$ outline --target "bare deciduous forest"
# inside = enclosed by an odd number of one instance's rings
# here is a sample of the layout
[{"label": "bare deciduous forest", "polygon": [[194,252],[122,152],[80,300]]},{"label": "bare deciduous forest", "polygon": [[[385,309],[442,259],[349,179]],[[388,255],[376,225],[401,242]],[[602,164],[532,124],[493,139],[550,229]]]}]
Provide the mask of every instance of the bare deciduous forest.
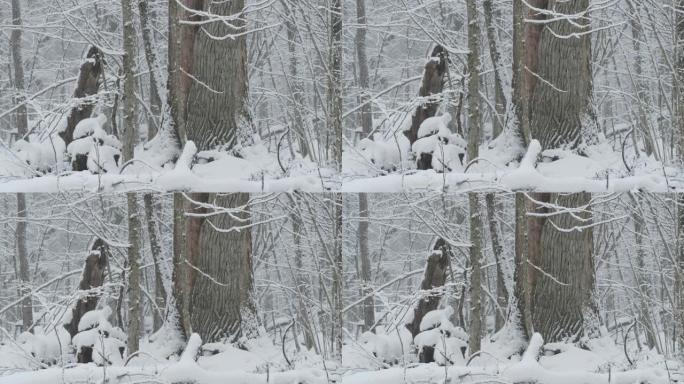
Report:
[{"label": "bare deciduous forest", "polygon": [[3,188],[7,192],[77,190],[82,187],[130,191],[129,183],[162,190],[282,192],[291,191],[397,192],[487,189],[622,192],[638,189],[660,192],[677,190],[681,183],[681,78],[684,34],[681,5],[677,1],[439,0],[240,0],[203,2],[191,0],[54,1],[14,0],[1,11],[4,38],[0,44],[0,128]]},{"label": "bare deciduous forest", "polygon": [[360,383],[660,384],[684,382],[684,50],[684,0],[0,0],[0,384],[41,383],[287,384]]},{"label": "bare deciduous forest", "polygon": [[[606,383],[664,383],[682,380],[682,260],[678,237],[678,196],[665,194],[303,194],[85,194],[26,194],[24,214],[14,215],[18,200],[12,194],[3,196],[0,322],[2,333],[0,382],[133,382],[204,383],[237,382],[323,383],[417,382]],[[138,202],[137,234],[130,231],[128,199]],[[472,229],[475,216],[481,219],[479,230]]]}]

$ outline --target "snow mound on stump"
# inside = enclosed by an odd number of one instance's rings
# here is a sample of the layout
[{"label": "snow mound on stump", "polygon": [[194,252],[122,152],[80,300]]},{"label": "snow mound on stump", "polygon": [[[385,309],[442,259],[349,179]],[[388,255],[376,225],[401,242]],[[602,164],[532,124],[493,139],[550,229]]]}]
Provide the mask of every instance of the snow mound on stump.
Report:
[{"label": "snow mound on stump", "polygon": [[78,123],[73,134],[74,141],[67,146],[67,152],[73,161],[78,161],[79,158],[87,157],[86,166],[88,170],[94,173],[103,173],[112,172],[118,169],[121,152],[122,144],[115,136],[107,134],[103,128],[107,120],[104,115],[99,115],[98,117],[85,119]]},{"label": "snow mound on stump", "polygon": [[425,353],[425,348],[434,348],[434,361],[440,365],[464,365],[465,363],[468,336],[462,328],[454,326],[449,319],[453,313],[451,306],[447,308],[428,312],[421,321],[420,328],[421,332],[414,338],[414,343],[421,353]]},{"label": "snow mound on stump", "polygon": [[126,335],[120,328],[112,326],[108,319],[112,312],[108,306],[100,310],[89,311],[83,316],[79,322],[79,333],[74,336],[72,343],[79,355],[90,354],[93,362],[99,365],[123,365],[123,352],[125,348]]},{"label": "snow mound on stump", "polygon": [[452,119],[451,114],[445,113],[444,115],[426,119],[421,125],[418,132],[418,140],[412,144],[412,155],[420,162],[423,158],[432,156],[430,163],[427,166],[438,172],[444,172],[463,171],[465,167],[465,163],[467,144],[465,140],[458,134],[451,131],[448,126]]},{"label": "snow mound on stump", "polygon": [[409,158],[410,144],[407,138],[403,134],[399,134],[394,137],[387,140],[376,138],[372,140],[368,138],[362,139],[357,146],[359,151],[365,159],[385,171],[393,171],[399,169],[404,161]]},{"label": "snow mound on stump", "polygon": [[411,339],[411,334],[405,327],[401,326],[387,334],[379,333],[383,331],[379,329],[377,334],[368,331],[363,333],[359,338],[359,342],[364,350],[381,360],[384,363],[390,365],[396,365],[408,360],[408,355],[410,351]]}]

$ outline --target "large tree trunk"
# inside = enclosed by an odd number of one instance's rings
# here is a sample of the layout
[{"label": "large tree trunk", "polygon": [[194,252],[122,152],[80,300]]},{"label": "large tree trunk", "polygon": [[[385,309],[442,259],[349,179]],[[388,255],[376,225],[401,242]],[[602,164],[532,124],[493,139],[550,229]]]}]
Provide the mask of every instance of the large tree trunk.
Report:
[{"label": "large tree trunk", "polygon": [[[136,107],[137,103],[135,98],[136,86],[135,74],[136,68],[136,36],[132,0],[122,0],[122,11],[124,54],[123,59],[124,89],[123,101],[124,107],[124,135],[123,158],[125,162],[133,159],[135,146],[137,139],[137,124]],[[129,269],[128,282],[128,337],[127,347],[129,356],[138,351],[141,328],[140,250],[139,241],[139,235],[141,228],[137,200],[135,193],[127,193],[128,235],[129,244],[127,252]]]},{"label": "large tree trunk", "polygon": [[135,74],[136,70],[136,34],[134,21],[133,17],[132,0],[122,0],[123,40],[124,47],[123,66],[124,81],[123,104],[124,123],[123,152],[122,154],[124,162],[133,159],[134,149],[137,140],[137,131],[136,127],[137,123],[136,108],[137,103],[135,98],[136,86]]},{"label": "large tree trunk", "polygon": [[[675,84],[674,88],[676,117],[675,123],[677,127],[678,137],[678,151],[680,167],[684,162],[684,0],[679,0],[675,3],[676,13],[676,45],[675,49],[676,61],[676,72],[674,76]],[[678,256],[676,280],[678,287],[678,316],[680,326],[684,326],[684,194],[678,194],[677,198],[678,224]],[[684,333],[680,333],[679,340],[680,355],[684,355]]]},{"label": "large tree trunk", "polygon": [[22,21],[20,0],[12,0],[12,23],[13,27],[10,38],[10,43],[14,75],[14,86],[18,94],[14,102],[19,105],[17,109],[16,115],[17,137],[20,139],[27,135],[28,131],[28,113],[26,105],[24,103],[24,97],[23,92],[25,91],[23,62],[22,57]]},{"label": "large tree trunk", "polygon": [[[531,103],[531,132],[533,138],[538,139],[544,149],[560,147],[566,145],[576,149],[581,142],[588,140],[595,130],[590,123],[594,116],[591,104],[592,92],[591,40],[588,31],[591,27],[586,11],[590,0],[561,1],[549,0],[548,9],[559,14],[568,15],[584,14],[582,18],[577,18],[571,22],[564,18],[553,21],[541,28],[539,39],[526,41],[530,63],[538,63],[537,71],[529,73],[527,82]],[[538,41],[539,45],[536,53],[533,42]],[[566,37],[578,33],[577,37]],[[579,28],[577,24],[585,26]],[[536,33],[536,29],[529,27]]]},{"label": "large tree trunk", "polygon": [[137,352],[139,348],[139,339],[142,331],[141,316],[141,289],[140,285],[141,281],[140,260],[140,238],[141,224],[139,214],[136,193],[127,193],[128,227],[128,238],[129,244],[127,252],[129,272],[128,277],[128,331],[127,329],[128,340],[127,344],[129,356]]},{"label": "large tree trunk", "polygon": [[369,91],[370,83],[369,68],[366,50],[367,21],[365,0],[356,0],[357,23],[358,25],[355,38],[355,45],[357,56],[357,61],[359,80],[359,87],[361,91],[360,103],[363,105],[361,109],[361,122],[362,134],[365,138],[371,133],[373,126],[372,106],[370,102],[370,96]]},{"label": "large tree trunk", "polygon": [[144,194],[145,218],[146,218],[150,249],[154,265],[155,287],[154,304],[157,308],[154,312],[154,331],[158,330],[162,325],[165,319],[166,303],[166,292],[163,281],[163,275],[161,271],[162,252],[158,227],[157,218],[155,212],[155,204],[153,200],[153,194]]},{"label": "large tree trunk", "polygon": [[368,194],[364,193],[359,193],[359,213],[360,219],[358,227],[359,254],[361,270],[361,282],[362,286],[361,293],[365,298],[363,304],[364,331],[371,331],[375,323],[375,315],[374,298],[372,294],[373,290],[371,285],[372,281],[371,270],[371,263],[368,243],[369,239],[369,213]]},{"label": "large tree trunk", "polygon": [[[191,72],[180,74],[186,78],[194,77],[191,81],[187,95],[187,116],[185,128],[188,140],[193,140],[199,151],[214,149],[218,147],[231,149],[239,139],[238,135],[249,126],[251,122],[247,106],[248,84],[246,36],[242,34],[233,38],[227,37],[241,32],[246,25],[243,17],[230,21],[232,27],[218,20],[202,25],[202,33],[195,33],[194,44],[188,48],[182,46],[182,50],[189,49],[193,58]],[[201,10],[219,17],[240,14],[244,8],[244,0],[219,1],[214,0],[205,2]],[[188,71],[182,67],[181,72]]]},{"label": "large tree trunk", "polygon": [[503,130],[506,111],[506,100],[503,89],[503,83],[501,77],[501,66],[500,54],[497,45],[497,31],[492,19],[495,13],[493,7],[492,0],[483,0],[483,11],[485,18],[485,24],[490,56],[492,62],[494,74],[495,106],[495,115],[492,119],[492,138],[497,137]]},{"label": "large tree trunk", "polygon": [[678,152],[680,164],[684,164],[684,0],[677,0],[675,4],[676,10],[676,37],[675,54],[676,60],[675,64],[674,85],[673,89],[676,115],[674,124],[677,128],[678,138],[677,142],[678,146]]},{"label": "large tree trunk", "polygon": [[[187,216],[184,220],[184,231],[183,252],[176,261],[174,273],[174,294],[181,319],[182,330],[187,337],[193,333],[198,333],[204,342],[237,342],[241,337],[250,338],[257,336],[259,323],[254,299],[251,251],[251,230],[245,227],[236,232],[235,227],[244,227],[249,221],[247,210],[250,195],[241,193],[222,195],[196,194],[189,195],[192,201],[184,201],[185,212],[194,216]],[[209,208],[198,208],[198,204],[208,203],[220,209],[228,209],[231,213],[220,213],[205,217]]]},{"label": "large tree trunk", "polygon": [[[480,107],[480,36],[480,29],[478,19],[477,5],[475,0],[467,0],[468,33],[468,45],[469,49],[468,60],[468,69],[469,73],[468,88],[469,125],[468,134],[468,159],[473,160],[479,156],[479,148],[482,129],[482,123]],[[471,355],[479,352],[483,330],[482,317],[482,288],[481,269],[482,247],[482,220],[480,214],[479,196],[475,193],[468,194],[469,201],[470,227],[470,261],[472,270],[471,274],[470,295],[470,311],[471,309],[469,336],[469,349]]]},{"label": "large tree trunk", "polygon": [[525,19],[534,20],[543,20],[546,16],[526,6],[526,3],[537,9],[546,9],[549,0],[513,0],[513,98],[515,115],[518,126],[519,135],[524,146],[528,146],[534,137],[534,133],[530,125],[531,113],[531,99],[536,87],[539,62],[539,51],[541,32],[545,25],[536,23],[527,23]]},{"label": "large tree trunk", "polygon": [[331,332],[333,351],[333,356],[340,364],[342,361],[343,333],[343,320],[342,316],[343,302],[343,246],[344,242],[343,231],[343,193],[334,193],[334,231],[333,235],[334,247],[334,251],[332,269],[332,332]]},{"label": "large tree trunk", "polygon": [[469,351],[471,355],[479,353],[483,331],[482,278],[481,264],[482,254],[482,242],[483,240],[481,214],[479,207],[479,196],[475,193],[469,193],[470,235],[471,244],[469,254],[471,267],[470,286],[470,315],[469,338]]},{"label": "large tree trunk", "polygon": [[513,0],[513,6],[512,10],[513,18],[513,36],[512,69],[512,103],[514,115],[517,126],[517,133],[524,147],[528,146],[531,139],[526,111],[527,102],[525,88],[525,29],[524,12],[525,6],[522,0]]},{"label": "large tree trunk", "polygon": [[[17,222],[16,233],[16,254],[19,276],[21,283],[19,291],[20,296],[26,297],[22,302],[22,327],[23,331],[29,330],[33,323],[33,318],[32,299],[28,294],[30,291],[30,276],[28,262],[28,254],[26,244],[27,215],[26,194],[19,193],[17,196],[17,216],[21,219]],[[22,46],[22,23],[20,3],[19,0],[12,0],[12,24],[15,28],[11,31],[10,43],[13,61],[14,81],[17,92],[24,93],[24,74],[22,56],[21,52]],[[19,106],[16,115],[17,137],[21,139],[28,134],[28,118],[26,105],[23,104],[24,96],[20,95],[14,100]]]},{"label": "large tree trunk", "polygon": [[153,31],[151,21],[154,13],[150,13],[149,4],[149,0],[138,0],[138,9],[146,62],[149,70],[150,92],[150,109],[151,115],[148,119],[148,141],[157,134],[160,122],[162,102],[161,97],[161,86],[160,69],[154,45]]},{"label": "large tree trunk", "polygon": [[180,0],[168,2],[168,23],[169,27],[168,46],[168,76],[167,80],[168,100],[173,130],[181,146],[184,146],[188,139],[188,135],[186,127],[189,95],[191,86],[194,80],[187,74],[194,74],[195,56],[194,48],[195,38],[199,29],[198,25],[188,24],[183,22],[196,22],[201,19],[193,13],[185,10],[184,8],[196,10],[202,9],[203,0]]},{"label": "large tree trunk", "polygon": [[[187,284],[188,278],[186,274],[188,270],[185,263],[186,255],[185,249],[186,245],[186,227],[191,220],[198,220],[192,216],[186,217],[185,198],[183,194],[175,192],[173,200],[173,260],[172,283],[172,293],[176,311],[177,326],[187,339],[191,334],[185,334],[185,329],[191,329],[189,319],[189,304],[188,297],[190,288]],[[199,208],[195,207],[196,212],[187,212],[190,213],[205,213]]]},{"label": "large tree trunk", "polygon": [[[586,193],[575,194],[554,194],[548,196],[548,202],[559,207],[576,210],[572,213],[566,212],[547,217],[528,219],[528,260],[526,268],[529,277],[531,318],[535,333],[539,332],[547,342],[568,341],[576,341],[582,336],[592,336],[596,330],[598,317],[594,294],[595,290],[595,274],[593,258],[593,231],[591,227],[590,194]],[[536,214],[541,212],[536,209],[536,203],[529,204]]]},{"label": "large tree trunk", "polygon": [[[684,193],[678,193],[677,196],[677,223],[677,244],[678,250],[675,272],[675,285],[677,310],[676,310],[678,322],[680,327],[684,326]],[[678,344],[680,356],[684,355],[684,332],[680,332],[678,335]]]},{"label": "large tree trunk", "polygon": [[513,315],[514,326],[521,330],[523,334],[527,339],[531,338],[533,331],[531,316],[530,301],[530,293],[531,289],[528,276],[528,237],[527,200],[524,193],[516,193],[515,198],[515,251],[514,288],[514,310]]},{"label": "large tree trunk", "polygon": [[499,231],[499,225],[495,215],[495,210],[497,206],[496,201],[495,193],[488,193],[486,196],[487,220],[489,224],[489,230],[492,248],[496,264],[496,284],[497,288],[496,301],[495,330],[497,331],[503,327],[506,320],[504,312],[508,306],[508,298],[509,294],[505,282],[505,278],[503,270],[503,245],[502,247]]},{"label": "large tree trunk", "polygon": [[30,275],[27,246],[26,242],[27,238],[28,211],[27,210],[26,195],[22,193],[17,193],[17,215],[19,219],[16,226],[16,252],[19,277],[21,281],[21,286],[19,293],[21,297],[25,297],[22,301],[21,307],[22,317],[22,330],[26,331],[30,330],[33,324],[33,316],[32,297],[28,294],[31,292],[30,281]]},{"label": "large tree trunk", "polygon": [[334,167],[338,172],[342,171],[343,128],[342,121],[342,65],[343,43],[342,41],[343,33],[342,9],[341,0],[332,0],[329,11],[330,23],[328,70],[328,92],[327,99],[328,109],[327,126],[328,134],[331,139],[328,144],[332,150],[331,157],[332,163]]},{"label": "large tree trunk", "polygon": [[[78,288],[80,294],[101,287],[104,281],[109,257],[109,249],[106,243],[99,238],[94,241],[90,252],[85,261],[84,268]],[[92,310],[96,309],[100,296],[99,294],[89,293],[87,295],[79,299],[72,310],[71,320],[63,326],[73,338],[78,332],[78,325],[83,315]]]}]

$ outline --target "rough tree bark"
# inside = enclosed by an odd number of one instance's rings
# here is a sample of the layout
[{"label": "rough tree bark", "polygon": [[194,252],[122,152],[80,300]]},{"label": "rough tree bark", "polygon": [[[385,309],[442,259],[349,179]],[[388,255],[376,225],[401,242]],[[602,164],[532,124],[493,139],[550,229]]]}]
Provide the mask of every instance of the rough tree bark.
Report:
[{"label": "rough tree bark", "polygon": [[[230,38],[226,38],[241,31],[246,27],[244,18],[239,18],[230,22],[232,27],[218,20],[204,24],[200,32],[195,34],[194,44],[188,49],[193,57],[192,71],[181,75],[187,77],[193,76],[188,90],[186,129],[187,139],[194,141],[199,151],[214,149],[218,147],[229,149],[234,146],[242,129],[251,124],[247,106],[248,90],[247,57],[246,38],[244,34]],[[204,3],[201,9],[219,17],[239,14],[244,8],[244,0],[221,1],[213,0]]]},{"label": "rough tree bark", "polygon": [[165,319],[166,299],[166,291],[163,282],[163,275],[161,272],[161,263],[162,253],[158,227],[157,218],[155,212],[155,204],[153,200],[153,195],[148,193],[144,195],[145,216],[147,224],[147,230],[149,237],[150,250],[154,264],[155,288],[155,294],[154,298],[155,304],[158,310],[154,310],[154,331],[158,330],[162,325]]},{"label": "rough tree bark", "polygon": [[138,7],[141,30],[146,62],[149,70],[150,92],[150,107],[151,115],[148,119],[148,141],[157,134],[162,113],[161,108],[162,104],[159,72],[160,70],[156,52],[154,48],[154,38],[151,24],[152,15],[149,8],[149,0],[138,0]]},{"label": "rough tree bark", "polygon": [[[247,228],[225,232],[230,228],[243,227],[250,221],[246,206],[249,201],[249,195],[241,193],[223,195],[193,194],[183,203],[186,217],[182,219],[184,231],[183,250],[174,264],[174,295],[181,319],[181,329],[187,338],[191,333],[198,333],[204,342],[237,342],[241,337],[252,338],[258,335],[258,321],[253,289],[253,277],[251,253],[251,230]],[[205,202],[222,209],[226,209],[232,212],[214,214],[209,217],[202,215],[209,208],[201,207]]]},{"label": "rough tree bark", "polygon": [[123,104],[124,127],[123,148],[122,154],[124,162],[132,160],[137,137],[136,122],[136,107],[137,103],[135,98],[136,86],[135,74],[136,70],[136,34],[133,16],[132,0],[122,0],[121,6],[122,10],[123,30],[123,43],[124,47],[123,64],[122,68],[124,77]]},{"label": "rough tree bark", "polygon": [[[420,332],[420,325],[425,315],[429,312],[437,309],[441,299],[444,295],[444,291],[443,287],[446,281],[450,263],[450,247],[442,238],[438,238],[433,246],[433,250],[427,259],[424,276],[420,286],[421,294],[421,298],[414,308],[414,316],[412,321],[405,325],[414,339]],[[424,346],[424,350],[420,352],[419,356],[420,362],[427,363],[434,361],[434,348]]]},{"label": "rough tree bark", "polygon": [[496,201],[496,197],[494,193],[488,193],[486,196],[487,220],[489,224],[489,230],[492,248],[492,253],[494,254],[496,265],[496,284],[497,288],[496,301],[497,308],[495,318],[495,331],[502,328],[506,320],[504,312],[508,306],[508,298],[509,294],[505,282],[505,278],[503,270],[503,247],[501,243],[499,231],[499,225],[495,215],[495,210],[497,206]]},{"label": "rough tree bark", "polygon": [[[137,135],[137,125],[135,89],[136,85],[135,75],[136,71],[136,34],[134,21],[132,0],[122,0],[123,41],[124,47],[123,65],[124,83],[123,105],[124,109],[124,135],[123,160],[128,161],[133,159]],[[141,330],[141,322],[140,253],[139,236],[141,228],[136,193],[127,193],[128,229],[128,236],[129,244],[127,252],[129,269],[128,280],[128,336],[127,349],[129,356],[137,352],[139,348],[139,341]]]},{"label": "rough tree bark", "polygon": [[479,196],[475,193],[469,193],[470,235],[471,245],[469,251],[471,269],[470,280],[470,313],[469,336],[469,351],[472,356],[480,351],[483,328],[482,279],[481,263],[482,255],[482,224],[481,213],[479,207]]},{"label": "rough tree bark", "polygon": [[33,314],[32,299],[29,294],[31,290],[30,285],[30,273],[27,246],[26,242],[27,238],[28,211],[27,210],[26,195],[22,193],[17,193],[17,213],[18,219],[16,227],[16,253],[19,276],[21,282],[21,286],[19,290],[19,295],[26,298],[22,302],[21,306],[22,320],[22,331],[30,331],[33,324]]},{"label": "rough tree bark", "polygon": [[531,98],[536,88],[539,62],[539,50],[541,31],[545,25],[536,23],[526,23],[526,19],[540,21],[544,19],[544,15],[528,7],[526,3],[537,9],[543,9],[547,8],[549,0],[513,0],[513,77],[512,81],[514,110],[518,126],[519,135],[524,146],[528,146],[534,136],[530,123],[531,113]]},{"label": "rough tree bark", "polygon": [[[22,193],[17,193],[17,215],[19,218],[16,229],[16,253],[19,276],[21,283],[19,293],[22,297],[27,295],[30,291],[30,276],[28,262],[28,254],[26,244],[27,215],[26,196]],[[12,23],[13,27],[10,39],[10,44],[13,61],[14,79],[14,85],[18,93],[24,92],[24,72],[21,52],[22,46],[22,27],[21,8],[19,0],[12,0]],[[28,112],[25,104],[23,104],[24,96],[19,94],[14,101],[19,105],[16,113],[17,138],[23,138],[28,134]],[[26,331],[30,329],[33,323],[33,319],[32,298],[30,296],[22,301],[21,309],[22,315],[22,330]]]},{"label": "rough tree bark", "polygon": [[506,111],[506,100],[503,89],[503,83],[501,77],[500,67],[501,63],[500,56],[497,45],[497,31],[492,19],[495,14],[492,0],[483,0],[483,11],[485,18],[485,24],[489,48],[490,58],[492,62],[494,75],[495,107],[496,116],[492,117],[492,138],[497,137],[503,130]]},{"label": "rough tree bark", "polygon": [[359,214],[360,220],[358,226],[359,255],[361,270],[361,285],[362,283],[361,293],[363,297],[367,297],[363,303],[364,331],[372,331],[372,328],[375,324],[375,315],[374,298],[372,294],[373,290],[371,286],[372,281],[371,272],[371,263],[368,243],[369,237],[369,218],[368,195],[365,193],[359,193]]},{"label": "rough tree bark", "polygon": [[478,19],[477,5],[475,0],[467,0],[468,30],[468,46],[469,50],[467,63],[469,75],[468,82],[468,111],[469,115],[468,142],[467,152],[469,161],[471,161],[479,156],[479,147],[482,130],[482,124],[480,94],[480,36],[481,34]]},{"label": "rough tree bark", "polygon": [[[676,101],[676,120],[678,136],[678,153],[680,165],[684,163],[684,0],[679,0],[675,3],[676,17],[676,42],[675,51],[676,59],[675,87],[672,88],[676,96],[672,99]],[[676,275],[678,288],[678,310],[679,324],[684,326],[684,194],[677,194],[678,234],[678,266]],[[680,355],[684,355],[684,334],[679,334],[679,341]]]},{"label": "rough tree bark", "polygon": [[[675,288],[677,295],[676,301],[677,305],[677,316],[680,327],[684,325],[684,193],[677,193],[677,200],[678,206],[677,213],[678,217],[677,236],[677,261],[675,271]],[[678,336],[679,355],[684,357],[684,333],[680,332]]]},{"label": "rough tree bark", "polygon": [[[425,66],[422,82],[419,92],[419,97],[426,98],[441,93],[443,89],[444,79],[448,71],[448,53],[443,47],[438,45],[433,50],[429,60]],[[439,106],[439,102],[435,100],[428,100],[417,107],[412,117],[412,123],[410,129],[404,133],[412,145],[418,138],[418,131],[421,125],[427,118],[434,117]]]},{"label": "rough tree bark", "polygon": [[[66,145],[70,144],[73,140],[73,134],[76,126],[81,120],[91,117],[95,104],[93,101],[87,101],[88,97],[96,95],[99,89],[103,73],[103,53],[93,45],[89,49],[85,60],[80,68],[79,76],[76,89],[73,96],[76,100],[76,104],[69,113],[65,130],[59,133]],[[74,169],[78,171],[84,169]]]},{"label": "rough tree bark", "polygon": [[168,2],[168,16],[169,34],[168,39],[169,43],[168,50],[168,76],[167,80],[168,96],[168,101],[171,117],[171,124],[176,137],[182,147],[189,140],[186,127],[189,91],[193,81],[189,75],[194,73],[195,52],[194,54],[195,37],[199,29],[198,25],[188,24],[183,22],[196,22],[200,20],[199,16],[184,9],[201,10],[203,0],[179,0]]},{"label": "rough tree bark", "polygon": [[356,4],[357,22],[358,26],[356,30],[355,43],[357,58],[357,62],[359,78],[359,86],[361,91],[360,103],[364,106],[361,109],[361,125],[363,137],[367,137],[371,132],[373,123],[372,108],[370,101],[369,89],[370,85],[369,69],[366,49],[367,21],[365,0],[356,0]]},{"label": "rough tree bark", "polygon": [[512,99],[514,116],[516,120],[517,128],[517,133],[524,147],[528,146],[531,140],[531,135],[527,113],[528,100],[525,81],[526,54],[525,39],[525,11],[526,7],[522,0],[513,0],[513,49],[512,72],[512,84],[513,92]]},{"label": "rough tree bark", "polygon": [[[480,29],[478,19],[477,4],[475,0],[467,0],[468,35],[468,69],[469,73],[468,86],[468,105],[469,113],[468,146],[467,151],[469,160],[476,159],[479,155],[479,147],[482,129],[482,123],[480,107],[480,34]],[[481,270],[482,246],[482,221],[478,193],[468,193],[470,220],[470,239],[471,243],[470,250],[471,275],[470,284],[470,307],[471,311],[469,333],[469,349],[471,355],[479,352],[482,335],[482,291]]]},{"label": "rough tree bark", "polygon": [[405,325],[414,337],[420,333],[420,324],[424,316],[429,312],[438,308],[439,303],[443,295],[443,290],[441,289],[445,283],[449,266],[450,247],[443,239],[438,238],[433,247],[433,251],[427,259],[424,276],[419,289],[426,295],[420,299],[418,303],[414,308],[414,316],[412,321]]},{"label": "rough tree bark", "polygon": [[94,241],[89,254],[86,258],[83,272],[78,287],[78,295],[85,295],[78,300],[72,310],[71,320],[63,326],[73,338],[78,332],[78,325],[83,315],[92,310],[96,309],[100,297],[100,293],[90,291],[102,286],[105,277],[107,265],[110,253],[107,244],[99,238]]},{"label": "rough tree bark", "polygon": [[[569,15],[583,14],[583,18],[575,18],[572,22],[563,17],[550,22],[541,28],[537,39],[537,27],[528,26],[533,38],[527,41],[528,67],[530,62],[538,64],[536,71],[529,71],[527,82],[531,103],[531,130],[533,138],[538,139],[544,149],[560,147],[566,145],[572,148],[577,148],[581,142],[590,140],[596,129],[591,127],[594,114],[591,104],[592,92],[591,37],[587,31],[592,27],[586,11],[589,5],[589,0],[562,1],[556,0],[549,0],[547,5],[548,9],[560,14]],[[533,46],[538,42],[538,47]]]},{"label": "rough tree bark", "polygon": [[678,151],[680,163],[684,164],[684,0],[677,0],[675,4],[676,16],[676,35],[675,54],[676,58],[675,65],[676,65],[674,77],[675,86],[672,88],[676,96],[672,99],[676,101],[676,116],[675,123],[677,127],[678,137]]},{"label": "rough tree bark", "polygon": [[127,333],[128,337],[127,348],[129,356],[137,352],[139,348],[139,339],[142,331],[141,316],[141,289],[140,285],[141,281],[140,260],[140,237],[141,225],[138,208],[136,193],[127,193],[128,227],[128,238],[129,244],[127,252],[129,272],[128,277],[128,326]]},{"label": "rough tree bark", "polygon": [[515,198],[515,258],[514,281],[514,305],[513,320],[518,329],[522,331],[524,337],[528,339],[532,337],[533,331],[530,307],[530,288],[528,274],[528,246],[528,231],[527,208],[526,198],[524,193],[516,193]]},{"label": "rough tree bark", "polygon": [[12,18],[12,24],[13,26],[10,38],[10,46],[12,57],[12,63],[14,74],[14,87],[17,93],[15,98],[15,102],[18,106],[16,113],[17,138],[20,139],[28,134],[28,111],[26,106],[23,102],[25,97],[23,93],[25,90],[24,70],[22,56],[22,21],[20,0],[12,0],[11,6]]},{"label": "rough tree bark", "polygon": [[[586,193],[574,194],[551,194],[547,202],[555,206],[576,210],[572,213],[561,213],[528,221],[528,258],[526,268],[530,290],[530,298],[529,302],[532,322],[535,332],[539,332],[548,343],[566,340],[576,341],[582,336],[591,336],[596,331],[598,315],[594,296],[595,286],[595,274],[593,258],[593,231],[591,227],[590,194]],[[530,202],[530,212],[541,213],[545,211],[551,213],[549,208],[537,209],[537,202]]]},{"label": "rough tree bark", "polygon": [[343,319],[342,315],[343,303],[343,245],[344,241],[343,234],[343,197],[342,193],[334,193],[334,231],[333,235],[334,245],[334,251],[332,269],[332,332],[331,332],[333,351],[333,356],[337,362],[342,362],[343,332]]},{"label": "rough tree bark", "polygon": [[328,136],[333,138],[328,142],[332,151],[331,156],[332,164],[338,172],[342,172],[342,157],[343,137],[342,114],[342,63],[343,45],[342,41],[343,33],[342,9],[341,0],[332,0],[329,11],[330,32],[329,37],[328,77],[327,112],[327,124]]}]

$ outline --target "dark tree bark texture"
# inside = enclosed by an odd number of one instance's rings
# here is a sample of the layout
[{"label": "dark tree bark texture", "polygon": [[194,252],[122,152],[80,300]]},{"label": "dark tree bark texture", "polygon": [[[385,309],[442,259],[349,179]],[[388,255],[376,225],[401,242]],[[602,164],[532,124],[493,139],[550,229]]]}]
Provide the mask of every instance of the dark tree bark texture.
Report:
[{"label": "dark tree bark texture", "polygon": [[[91,248],[90,254],[86,258],[82,277],[78,287],[79,291],[88,291],[102,286],[105,277],[109,254],[108,246],[100,239],[96,239]],[[95,294],[89,294],[77,301],[72,311],[72,317],[70,323],[63,325],[72,337],[78,333],[78,325],[83,315],[92,310],[96,309],[100,296]]]}]

